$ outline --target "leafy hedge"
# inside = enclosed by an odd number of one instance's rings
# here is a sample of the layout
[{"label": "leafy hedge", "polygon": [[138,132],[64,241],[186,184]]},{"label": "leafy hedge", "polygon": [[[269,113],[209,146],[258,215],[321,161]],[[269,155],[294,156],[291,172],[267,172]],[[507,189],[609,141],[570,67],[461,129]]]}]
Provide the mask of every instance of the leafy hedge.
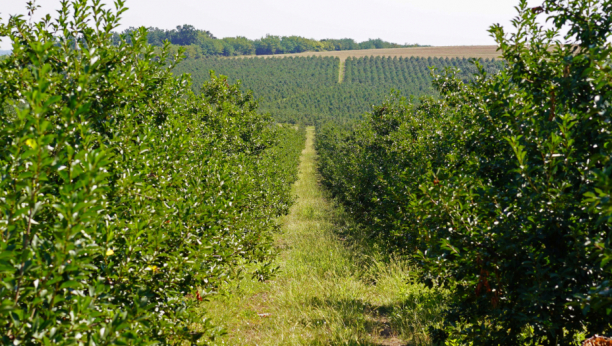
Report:
[{"label": "leafy hedge", "polygon": [[[547,0],[541,8],[529,9],[525,0],[519,3],[514,33],[507,35],[500,26],[494,25],[490,31],[497,41],[508,67],[497,75],[488,76],[483,70],[473,83],[465,84],[450,72],[436,77],[434,83],[441,96],[439,100],[424,99],[417,105],[393,95],[354,129],[328,128],[319,132],[317,144],[325,184],[372,233],[384,237],[395,250],[412,256],[424,266],[425,281],[443,283],[454,289],[453,300],[446,311],[446,330],[432,330],[433,341],[440,342],[450,335],[461,342],[476,345],[566,345],[575,343],[582,334],[612,333],[611,270],[612,160],[611,112],[612,82],[610,34],[612,22],[612,1]],[[545,31],[538,25],[537,18],[544,11],[555,28]],[[568,29],[566,45],[558,38],[561,28]]]},{"label": "leafy hedge", "polygon": [[[31,24],[19,15],[0,25],[0,36],[11,37],[14,53],[0,63],[0,200],[0,340],[3,345],[127,344],[132,345],[179,343],[184,340],[195,342],[212,329],[194,309],[198,302],[247,264],[256,278],[263,279],[270,274],[273,254],[271,235],[277,229],[276,218],[287,211],[292,199],[289,189],[297,174],[297,161],[305,140],[305,130],[274,125],[268,116],[259,114],[251,93],[243,94],[238,85],[229,85],[225,78],[212,76],[198,96],[193,93],[188,79],[171,74],[178,57],[169,57],[167,46],[158,56],[146,42],[146,29],[141,29],[115,47],[110,40],[125,8],[120,0],[115,11],[105,9],[98,1],[75,0],[64,3],[57,19],[46,18]],[[193,331],[195,321],[204,328]]]}]

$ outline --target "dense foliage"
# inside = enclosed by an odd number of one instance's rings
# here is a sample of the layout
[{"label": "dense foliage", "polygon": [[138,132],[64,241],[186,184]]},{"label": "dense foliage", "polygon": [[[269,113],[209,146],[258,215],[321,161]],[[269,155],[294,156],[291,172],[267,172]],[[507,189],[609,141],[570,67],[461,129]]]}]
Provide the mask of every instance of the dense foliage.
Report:
[{"label": "dense foliage", "polygon": [[[147,28],[147,40],[149,44],[154,46],[163,47],[167,41],[174,45],[183,46],[187,46],[195,44],[203,40],[210,39],[217,39],[209,31],[197,29],[191,25],[183,25],[181,26],[177,26],[176,29],[166,30],[153,27]],[[137,28],[131,27],[124,30],[121,34],[117,33],[113,34],[112,39],[114,44],[119,44],[123,38],[126,42],[131,42],[131,36],[141,29]]]},{"label": "dense foliage", "polygon": [[[171,30],[165,30],[153,27],[147,29],[147,37],[149,44],[160,47],[167,41],[176,46],[184,46],[186,57],[191,58],[196,58],[212,56],[270,55],[279,54],[326,51],[392,48],[421,47],[417,44],[406,44],[402,45],[388,42],[378,39],[372,39],[359,43],[351,39],[331,39],[317,40],[296,36],[280,36],[268,35],[260,39],[252,40],[245,37],[230,37],[218,39],[209,31],[197,29],[191,25],[183,25]],[[130,34],[139,29],[131,27],[125,30],[120,34],[115,32],[113,39],[115,43],[120,42],[122,35],[128,42]]]},{"label": "dense foliage", "polygon": [[[612,1],[547,0],[542,8],[528,9],[526,1],[521,1],[513,32],[509,35],[497,24],[490,29],[501,49],[508,68],[491,77],[483,70],[473,82],[465,84],[451,72],[436,77],[434,84],[440,95],[439,99],[425,98],[416,104],[397,96],[390,97],[360,124],[352,129],[329,127],[319,133],[317,143],[324,182],[333,193],[372,234],[384,237],[395,250],[412,256],[423,265],[426,282],[444,284],[453,289],[453,300],[446,312],[446,330],[431,330],[435,341],[441,341],[450,335],[462,344],[485,345],[573,345],[581,334],[612,333],[611,279],[612,239],[611,225],[612,157],[611,114],[612,82],[610,34],[612,30]],[[552,30],[543,30],[536,19],[543,12],[554,26]],[[561,42],[559,31],[567,29],[566,41]]]},{"label": "dense foliage", "polygon": [[[434,91],[432,84],[431,68],[442,70],[449,68],[456,68],[460,70],[459,78],[468,83],[478,71],[470,59],[465,58],[409,57],[374,57],[352,58],[348,57],[346,61],[345,74],[344,78],[346,83],[367,85],[371,88],[375,86],[379,88],[395,89],[406,95],[412,95],[416,96],[431,95]],[[499,72],[503,67],[503,63],[498,60],[486,60],[479,61],[486,71],[491,74]]]},{"label": "dense foliage", "polygon": [[[194,342],[210,331],[206,318],[197,313],[194,305],[247,265],[255,279],[264,280],[273,269],[269,263],[275,253],[271,245],[272,233],[277,229],[276,218],[286,212],[292,200],[289,189],[296,176],[297,161],[304,142],[304,129],[275,126],[267,116],[259,114],[252,94],[242,93],[239,87],[213,75],[195,96],[187,79],[172,77],[173,58],[168,55],[168,45],[158,55],[155,48],[148,45],[145,29],[134,32],[129,41],[112,44],[112,34],[124,10],[123,0],[117,1],[116,11],[107,10],[97,1],[75,0],[63,3],[57,19],[48,16],[35,23],[16,15],[0,26],[0,36],[13,40],[13,54],[0,62],[0,226],[0,343],[4,345],[44,345],[175,344],[185,341]],[[28,12],[36,11],[31,3]]]},{"label": "dense foliage", "polygon": [[[419,96],[437,94],[431,84],[430,67],[441,69],[452,67],[461,68],[461,79],[468,81],[477,70],[468,59],[453,58],[449,59],[409,57],[411,58],[380,57],[350,58],[346,60],[345,80],[339,84],[339,59],[330,57],[291,57],[268,59],[230,59],[222,58],[190,59],[182,62],[174,69],[178,73],[190,73],[196,86],[209,79],[209,70],[228,76],[231,81],[240,80],[245,88],[253,90],[255,96],[260,100],[261,110],[272,113],[278,121],[291,122],[318,123],[331,120],[341,123],[360,118],[363,113],[370,110],[372,105],[382,102],[393,88],[405,95]],[[503,65],[500,61],[485,60],[481,62],[486,70],[493,73],[501,69]]]}]

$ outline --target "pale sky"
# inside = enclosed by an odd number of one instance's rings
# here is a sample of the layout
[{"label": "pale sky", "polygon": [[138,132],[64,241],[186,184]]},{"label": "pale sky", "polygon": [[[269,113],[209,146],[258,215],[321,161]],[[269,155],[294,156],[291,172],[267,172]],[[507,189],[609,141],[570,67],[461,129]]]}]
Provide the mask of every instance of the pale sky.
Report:
[{"label": "pale sky", "polygon": [[[254,39],[270,34],[283,36],[294,35],[317,39],[332,38],[352,38],[360,42],[373,37],[396,43],[416,43],[436,46],[459,45],[491,45],[495,43],[486,30],[492,23],[499,23],[510,29],[510,20],[517,14],[514,8],[519,0],[305,0],[127,0],[128,12],[124,14],[121,29],[131,26],[153,26],[168,29],[184,24],[190,24],[199,29],[210,30],[217,38],[243,36]],[[25,14],[26,0],[0,0],[0,17],[4,23],[12,14]],[[37,4],[42,6],[37,15],[55,12],[59,6],[60,0],[37,0]],[[5,39],[0,45],[0,50],[10,49],[10,43]],[[539,6],[544,0],[529,0],[530,6]]]}]

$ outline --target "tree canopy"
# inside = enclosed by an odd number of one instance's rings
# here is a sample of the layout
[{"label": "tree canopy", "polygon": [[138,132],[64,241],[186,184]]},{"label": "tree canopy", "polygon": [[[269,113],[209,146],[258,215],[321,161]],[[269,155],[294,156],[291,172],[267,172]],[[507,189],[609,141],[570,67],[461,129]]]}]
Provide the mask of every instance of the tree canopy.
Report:
[{"label": "tree canopy", "polygon": [[[210,31],[198,29],[191,25],[185,24],[170,30],[166,30],[155,27],[147,27],[147,40],[150,45],[162,47],[165,41],[169,41],[173,45],[184,47],[188,46],[187,50],[193,53],[187,57],[217,56],[264,55],[299,53],[310,51],[323,51],[346,50],[392,48],[416,47],[421,45],[415,44],[398,44],[385,41],[381,39],[372,39],[359,43],[349,38],[316,40],[298,36],[283,36],[267,35],[259,39],[252,40],[242,36],[234,37],[228,37],[220,39],[214,36]],[[117,44],[122,36],[127,42],[131,42],[130,37],[138,28],[130,27],[122,32],[114,34],[113,39]]]}]

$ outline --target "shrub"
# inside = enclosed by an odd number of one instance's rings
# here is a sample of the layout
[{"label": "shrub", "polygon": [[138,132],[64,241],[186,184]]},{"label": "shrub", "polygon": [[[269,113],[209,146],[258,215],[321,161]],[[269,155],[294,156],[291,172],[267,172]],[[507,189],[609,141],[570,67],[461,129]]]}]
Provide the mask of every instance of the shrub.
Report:
[{"label": "shrub", "polygon": [[112,33],[125,9],[119,0],[116,11],[106,10],[99,1],[76,0],[64,3],[56,21],[48,16],[33,25],[16,15],[0,27],[0,36],[9,36],[13,42],[13,54],[0,63],[0,138],[4,144],[0,150],[0,232],[3,236],[0,245],[0,333],[3,344],[138,344],[196,342],[209,330],[204,318],[204,332],[195,332],[191,327],[197,316],[192,308],[246,263],[260,263],[256,275],[265,279],[272,256],[271,234],[277,227],[275,220],[291,202],[288,186],[295,179],[297,162],[305,131],[272,125],[268,115],[258,115],[253,95],[241,93],[238,85],[229,85],[224,77],[212,76],[200,95],[192,94],[188,77],[175,78],[170,72],[180,56],[169,56],[167,45],[158,55],[146,42],[146,29],[135,31],[127,44],[125,36],[117,46],[111,43]]},{"label": "shrub", "polygon": [[[609,42],[612,4],[607,1],[564,1],[548,0],[542,8],[529,9],[523,0],[518,7],[519,15],[514,21],[516,32],[508,36],[500,26],[491,27],[508,67],[497,75],[489,76],[483,71],[473,83],[465,85],[451,73],[436,77],[435,85],[442,96],[437,100],[425,99],[417,106],[395,97],[375,109],[366,122],[344,134],[332,131],[319,138],[318,149],[322,151],[322,172],[329,187],[371,230],[387,237],[397,249],[411,255],[425,266],[426,278],[450,281],[456,289],[453,303],[446,312],[447,332],[473,345],[571,344],[580,333],[610,333],[609,301],[605,297],[612,273],[601,266],[600,252],[609,249],[610,226],[608,222],[610,126],[609,122],[610,70],[608,66],[611,52]],[[551,31],[542,29],[535,19],[544,11],[555,26]],[[568,43],[557,39],[563,26],[569,28]]]}]

